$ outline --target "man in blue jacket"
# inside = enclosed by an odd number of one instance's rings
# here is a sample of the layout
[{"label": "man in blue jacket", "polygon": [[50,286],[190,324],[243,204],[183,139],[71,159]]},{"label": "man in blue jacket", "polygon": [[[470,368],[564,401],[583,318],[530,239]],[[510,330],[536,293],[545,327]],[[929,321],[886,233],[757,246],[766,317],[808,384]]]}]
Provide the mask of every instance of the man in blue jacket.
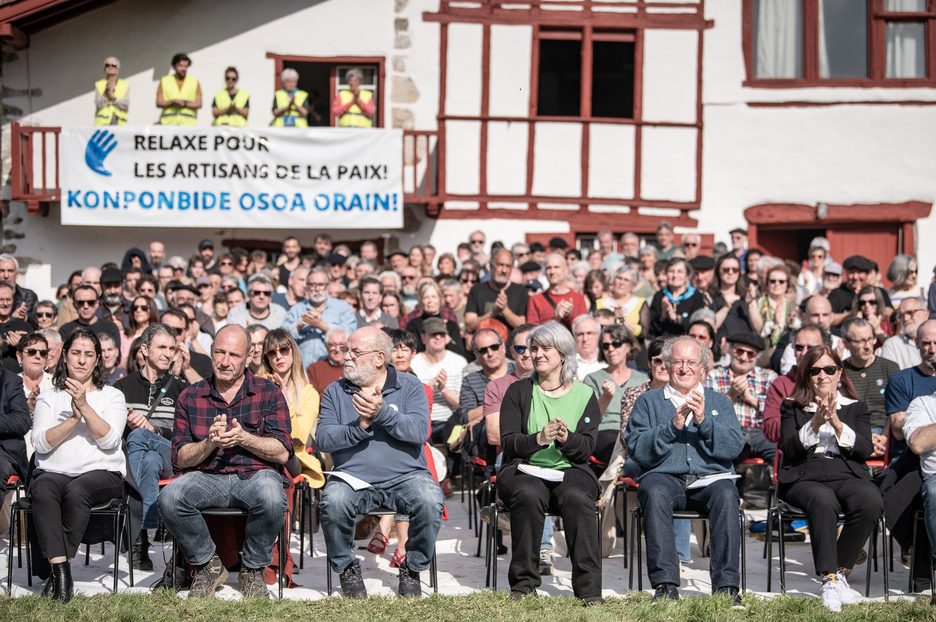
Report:
[{"label": "man in blue jacket", "polygon": [[708,514],[711,528],[711,570],[713,593],[724,593],[731,597],[733,609],[745,609],[739,594],[739,558],[741,546],[739,526],[739,496],[734,480],[720,477],[733,474],[733,460],[743,448],[745,440],[731,402],[725,395],[702,387],[701,381],[710,356],[709,349],[687,335],[668,339],[661,353],[669,376],[668,384],[661,389],[646,392],[637,399],[627,426],[626,439],[628,454],[640,468],[638,502],[642,510],[650,581],[656,590],[653,600],[678,599],[679,567],[672,524],[673,510],[701,511]]},{"label": "man in blue jacket", "polygon": [[428,470],[423,447],[429,435],[430,419],[428,400],[422,383],[414,376],[397,372],[389,362],[394,344],[382,330],[366,326],[351,334],[345,347],[344,378],[329,385],[324,393],[316,434],[320,451],[332,453],[335,472],[325,486],[321,501],[323,533],[333,569],[340,574],[341,589],[344,597],[363,598],[367,596],[359,563],[354,554],[355,516],[383,507],[396,511],[398,520],[410,520],[405,562],[400,566],[399,593],[403,598],[421,596],[420,572],[430,566],[442,517],[445,496]]}]

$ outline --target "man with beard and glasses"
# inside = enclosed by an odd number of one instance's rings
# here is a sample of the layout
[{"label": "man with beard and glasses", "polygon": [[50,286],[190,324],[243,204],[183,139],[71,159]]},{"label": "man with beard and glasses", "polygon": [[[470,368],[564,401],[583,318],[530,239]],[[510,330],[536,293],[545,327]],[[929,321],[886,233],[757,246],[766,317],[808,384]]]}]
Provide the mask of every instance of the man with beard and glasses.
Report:
[{"label": "man with beard and glasses", "polygon": [[[393,341],[378,328],[368,326],[351,333],[345,352],[344,379],[332,384],[325,390],[317,430],[319,449],[332,454],[335,474],[330,477],[323,491],[321,503],[323,532],[332,569],[340,574],[341,589],[344,597],[363,598],[367,596],[359,562],[354,553],[355,516],[383,507],[391,509],[410,524],[405,560],[399,568],[399,594],[403,597],[419,597],[421,593],[420,572],[429,568],[441,522],[444,503],[442,491],[429,472],[423,450],[430,424],[428,400],[422,383],[414,376],[397,372],[391,362]],[[367,484],[366,489],[351,485],[359,480]]]},{"label": "man with beard and glasses", "polygon": [[38,302],[38,298],[34,291],[21,287],[15,283],[19,270],[18,262],[12,255],[6,254],[0,254],[0,280],[10,283],[14,288],[13,317],[18,319],[25,320],[34,313]]},{"label": "man with beard and glasses", "polygon": [[901,326],[901,333],[886,340],[880,351],[880,356],[896,363],[902,370],[913,367],[921,362],[919,349],[914,342],[919,325],[928,318],[928,311],[926,303],[920,298],[906,298],[900,302],[896,314]]},{"label": "man with beard and glasses", "polygon": [[104,310],[104,317],[111,320],[119,327],[125,330],[129,327],[129,311],[130,301],[124,295],[124,274],[117,268],[107,268],[101,273],[100,282],[102,294],[100,300]]},{"label": "man with beard and glasses", "polygon": [[521,285],[510,282],[510,278],[513,267],[513,257],[510,251],[502,249],[495,253],[491,263],[491,277],[488,281],[476,283],[468,293],[464,311],[465,330],[469,333],[475,333],[484,322],[493,319],[502,323],[508,331],[526,323],[526,311],[529,299],[526,288]]},{"label": "man with beard and glasses", "polygon": [[347,302],[329,297],[326,290],[329,281],[327,273],[322,268],[313,268],[307,278],[308,299],[298,302],[288,311],[281,327],[288,330],[299,346],[304,369],[326,357],[328,353],[325,343],[325,335],[332,326],[339,326],[349,333],[355,331],[356,321],[353,309]]},{"label": "man with beard and glasses", "polygon": [[398,271],[401,281],[400,293],[406,306],[411,309],[415,309],[418,301],[418,288],[419,274],[416,268],[408,265]]}]

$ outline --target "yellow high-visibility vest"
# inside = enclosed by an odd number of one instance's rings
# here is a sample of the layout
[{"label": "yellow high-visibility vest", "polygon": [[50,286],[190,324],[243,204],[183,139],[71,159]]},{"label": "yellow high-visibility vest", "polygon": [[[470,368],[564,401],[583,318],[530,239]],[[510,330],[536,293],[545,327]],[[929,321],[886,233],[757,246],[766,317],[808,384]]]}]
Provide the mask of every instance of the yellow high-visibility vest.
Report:
[{"label": "yellow high-visibility vest", "polygon": [[[112,103],[97,111],[95,118],[95,125],[111,125],[115,116],[117,125],[127,125],[128,113],[117,109]],[[129,88],[128,82],[118,78],[115,84],[114,91],[115,100],[124,98]],[[94,84],[99,94],[104,96],[108,79],[101,79]]]},{"label": "yellow high-visibility vest", "polygon": [[[373,120],[365,115],[358,105],[354,103],[345,114],[341,116],[338,123],[339,127],[358,127],[369,128],[373,127]],[[345,105],[354,99],[351,90],[339,90],[339,96],[341,104]],[[359,93],[359,100],[365,103],[369,103],[373,100],[373,95],[372,91],[362,89]]]},{"label": "yellow high-visibility vest", "polygon": [[[281,116],[274,119],[273,127],[308,127],[307,119],[299,114],[295,108],[290,108]],[[289,100],[290,96],[285,90],[281,89],[275,92],[275,108],[282,108],[289,105]],[[298,89],[295,94],[295,98],[294,102],[296,107],[307,107],[308,103],[308,93]]]},{"label": "yellow high-visibility vest", "polygon": [[[198,80],[187,74],[180,90],[174,74],[161,78],[162,94],[164,101],[179,100],[193,103],[197,98]],[[195,126],[197,121],[197,111],[192,109],[171,106],[163,110],[160,119],[160,124],[167,125],[178,125]]]},{"label": "yellow high-visibility vest", "polygon": [[[215,126],[226,125],[230,126],[243,127],[247,126],[247,118],[237,112],[230,114],[225,114],[217,116],[212,124]],[[222,89],[215,94],[214,99],[214,105],[222,110],[226,110],[231,104],[231,98],[227,89]],[[248,103],[249,97],[249,93],[243,90],[239,90],[235,95],[233,101],[237,108],[243,108]]]}]

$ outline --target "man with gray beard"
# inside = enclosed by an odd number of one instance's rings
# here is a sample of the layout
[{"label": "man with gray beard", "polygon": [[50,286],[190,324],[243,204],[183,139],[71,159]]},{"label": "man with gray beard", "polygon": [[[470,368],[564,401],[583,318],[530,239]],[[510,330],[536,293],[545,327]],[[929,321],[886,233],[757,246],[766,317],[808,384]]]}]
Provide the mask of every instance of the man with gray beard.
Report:
[{"label": "man with gray beard", "polygon": [[308,298],[297,303],[290,308],[281,327],[289,331],[298,344],[302,359],[303,367],[307,368],[314,363],[327,357],[328,352],[325,342],[325,335],[331,327],[338,326],[346,330],[349,334],[355,330],[357,324],[353,309],[347,302],[329,297],[327,293],[328,274],[322,268],[315,268],[310,271],[306,281]]},{"label": "man with gray beard", "polygon": [[411,521],[405,560],[399,567],[399,596],[418,598],[421,594],[420,572],[429,568],[442,518],[444,499],[441,488],[429,472],[423,450],[430,428],[429,405],[423,385],[415,376],[398,372],[390,362],[394,342],[382,330],[368,326],[351,333],[344,350],[344,379],[332,383],[324,392],[317,430],[319,450],[333,454],[334,470],[324,489],[321,502],[323,532],[332,569],[339,573],[342,593],[346,598],[367,598],[359,562],[354,553],[355,516],[383,507],[393,510],[399,520]]}]

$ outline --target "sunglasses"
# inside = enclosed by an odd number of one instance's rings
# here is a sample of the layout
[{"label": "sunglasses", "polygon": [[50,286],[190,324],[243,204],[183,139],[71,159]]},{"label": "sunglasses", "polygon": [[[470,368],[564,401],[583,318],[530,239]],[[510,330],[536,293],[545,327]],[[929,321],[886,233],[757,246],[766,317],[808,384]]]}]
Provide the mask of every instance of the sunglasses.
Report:
[{"label": "sunglasses", "polygon": [[233,262],[227,261],[222,261],[224,262],[220,262],[219,265],[224,266],[232,266],[234,265]]},{"label": "sunglasses", "polygon": [[810,377],[814,377],[819,376],[820,372],[824,372],[828,376],[833,376],[840,368],[834,365],[822,367],[808,367],[806,371]]},{"label": "sunglasses", "polygon": [[47,349],[43,350],[32,348],[24,349],[24,353],[28,356],[32,357],[38,355],[43,358],[47,357],[49,352]]},{"label": "sunglasses", "polygon": [[106,68],[113,67],[117,68],[117,64],[115,63],[105,63],[104,67]]},{"label": "sunglasses", "polygon": [[652,357],[650,360],[651,364],[655,366],[660,366],[664,365],[664,361],[661,356],[655,356],[657,357]]},{"label": "sunglasses", "polygon": [[273,359],[278,355],[284,357],[286,357],[291,351],[291,346],[286,345],[281,347],[268,350],[265,354],[268,358]]},{"label": "sunglasses", "polygon": [[735,273],[739,273],[740,269],[736,267],[723,267],[719,270],[723,273],[727,273],[730,274]]},{"label": "sunglasses", "polygon": [[472,240],[471,239],[470,244],[484,244],[484,240]]},{"label": "sunglasses", "polygon": [[787,284],[787,280],[771,279],[768,281],[770,285],[774,285]]},{"label": "sunglasses", "polygon": [[267,290],[251,290],[250,295],[253,296],[267,296],[267,297],[271,295],[271,292]]},{"label": "sunglasses", "polygon": [[817,347],[818,346],[796,343],[798,344],[794,344],[794,347],[795,351],[799,352],[806,351],[811,348],[813,347]]},{"label": "sunglasses", "polygon": [[476,283],[477,281],[477,279],[469,278],[464,278],[459,280],[462,283]]},{"label": "sunglasses", "polygon": [[757,356],[757,352],[750,350],[739,348],[735,348],[734,351],[735,355],[739,358],[747,358],[752,359]]},{"label": "sunglasses", "polygon": [[875,299],[870,299],[872,300],[860,300],[860,306],[876,306],[877,303]]},{"label": "sunglasses", "polygon": [[36,312],[34,317],[41,318],[53,318],[54,314],[51,312]]},{"label": "sunglasses", "polygon": [[600,345],[602,350],[606,351],[612,347],[617,349],[625,345],[626,341],[622,340],[614,340],[610,342],[604,342]]},{"label": "sunglasses", "polygon": [[518,354],[525,354],[528,348],[524,345],[513,345],[512,348],[514,352]]},{"label": "sunglasses", "polygon": [[496,352],[500,350],[501,344],[493,344],[486,347],[481,347],[476,350],[479,355],[486,355],[488,351]]},{"label": "sunglasses", "polygon": [[237,77],[226,76],[225,79],[225,81],[236,81],[237,79]]},{"label": "sunglasses", "polygon": [[401,280],[408,281],[416,280],[419,277],[415,276],[407,276],[405,275],[401,277]]},{"label": "sunglasses", "polygon": [[96,300],[82,300],[80,301],[76,300],[73,304],[77,307],[89,307],[94,306],[99,302]]},{"label": "sunglasses", "polygon": [[144,310],[149,310],[149,306],[145,305],[132,305],[130,309],[132,312]]},{"label": "sunglasses", "polygon": [[699,243],[684,243],[683,246],[686,247],[698,247],[699,245]]},{"label": "sunglasses", "polygon": [[168,330],[177,337],[182,335],[185,333],[185,329],[176,327],[167,326]]}]

